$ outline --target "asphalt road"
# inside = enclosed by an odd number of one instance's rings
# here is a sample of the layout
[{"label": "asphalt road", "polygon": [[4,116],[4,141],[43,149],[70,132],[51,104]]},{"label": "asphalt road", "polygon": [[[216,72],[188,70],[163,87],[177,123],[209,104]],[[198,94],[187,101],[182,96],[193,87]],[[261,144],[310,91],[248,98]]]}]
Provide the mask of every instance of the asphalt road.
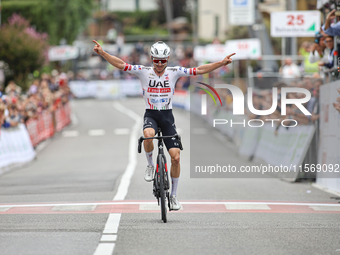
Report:
[{"label": "asphalt road", "polygon": [[181,155],[181,176],[177,195],[183,207],[181,211],[168,213],[168,224],[161,223],[159,209],[152,194],[152,184],[143,180],[146,163],[145,154],[136,154],[136,138],[142,134],[142,117],[144,110],[144,102],[140,97],[121,101],[76,100],[72,102],[73,123],[40,147],[36,160],[21,168],[10,171],[0,177],[0,254],[12,255],[27,254],[68,254],[72,255],[99,254],[291,254],[340,254],[340,206],[332,195],[314,188],[308,182],[290,183],[273,178],[190,178],[190,153],[195,153],[195,148],[191,148],[190,133],[197,126],[207,131],[200,133],[202,146],[210,157],[225,157],[236,166],[255,164],[240,158],[229,141],[203,124],[200,119],[193,118],[187,111],[174,109],[176,124],[183,139],[184,150]]}]

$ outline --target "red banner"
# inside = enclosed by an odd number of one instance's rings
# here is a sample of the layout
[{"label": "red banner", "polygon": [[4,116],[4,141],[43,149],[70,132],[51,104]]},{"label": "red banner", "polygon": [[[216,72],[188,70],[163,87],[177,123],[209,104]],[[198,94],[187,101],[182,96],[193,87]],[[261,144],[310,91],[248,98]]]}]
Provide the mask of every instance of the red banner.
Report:
[{"label": "red banner", "polygon": [[37,119],[30,119],[26,122],[26,126],[33,146],[37,146],[41,142],[53,136],[55,132],[61,130],[71,122],[71,117],[70,119],[71,112],[69,103],[64,104],[66,105],[61,105],[55,112],[55,121],[56,127],[54,127],[53,123],[53,114],[48,111],[44,111]]}]

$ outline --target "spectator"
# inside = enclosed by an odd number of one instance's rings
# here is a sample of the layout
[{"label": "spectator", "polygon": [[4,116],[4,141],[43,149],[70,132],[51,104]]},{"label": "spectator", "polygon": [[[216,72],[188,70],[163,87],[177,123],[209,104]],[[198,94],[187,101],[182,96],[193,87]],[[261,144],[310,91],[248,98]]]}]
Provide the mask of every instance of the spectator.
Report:
[{"label": "spectator", "polygon": [[325,37],[319,32],[318,32],[315,38],[315,40],[313,44],[310,49],[309,56],[309,61],[310,63],[314,63],[318,61],[323,58],[323,56],[327,55],[328,51],[328,49],[326,54],[325,52],[326,46],[324,41]]},{"label": "spectator", "polygon": [[116,42],[118,49],[118,53],[120,56],[123,46],[124,48],[125,40],[123,33],[120,32],[117,37]]},{"label": "spectator", "polygon": [[302,77],[300,71],[298,67],[295,63],[294,64],[291,58],[286,58],[285,60],[285,64],[284,66],[280,68],[280,73],[281,73],[283,78],[286,79],[294,79]]},{"label": "spectator", "polygon": [[336,24],[331,25],[331,21],[335,19],[336,17],[335,12],[337,11],[335,10],[331,10],[333,11],[329,12],[326,18],[325,24],[322,26],[322,30],[327,34],[331,36],[335,36],[340,35],[340,22],[334,23]]},{"label": "spectator", "polygon": [[6,119],[6,120],[10,125],[10,127],[15,127],[21,122],[20,120],[20,116],[17,107],[18,106],[14,103],[13,103],[8,106],[8,108],[9,114]]},{"label": "spectator", "polygon": [[38,92],[39,84],[40,83],[39,79],[36,79],[34,80],[32,85],[30,85],[28,93],[32,94],[36,94]]},{"label": "spectator", "polygon": [[324,59],[323,57],[324,62],[320,62],[319,65],[320,66],[324,66],[330,69],[333,67],[334,63],[334,51],[335,53],[334,44],[334,38],[331,36],[326,36],[325,38],[325,42],[326,46],[329,51],[325,57]]},{"label": "spectator", "polygon": [[8,84],[6,88],[5,89],[5,93],[8,95],[12,96],[12,95],[16,96],[20,95],[21,91],[22,91],[21,87],[20,87],[17,85],[15,83],[12,79]]},{"label": "spectator", "polygon": [[308,42],[309,41],[304,41],[306,42],[303,42],[299,50],[299,54],[304,57],[303,64],[303,68],[305,73],[308,74],[312,74],[316,72],[318,72],[318,64],[314,62],[309,62],[310,52],[314,51],[314,45]]},{"label": "spectator", "polygon": [[1,127],[4,123],[5,121],[5,113],[6,107],[4,103],[2,102],[0,102],[0,125]]}]

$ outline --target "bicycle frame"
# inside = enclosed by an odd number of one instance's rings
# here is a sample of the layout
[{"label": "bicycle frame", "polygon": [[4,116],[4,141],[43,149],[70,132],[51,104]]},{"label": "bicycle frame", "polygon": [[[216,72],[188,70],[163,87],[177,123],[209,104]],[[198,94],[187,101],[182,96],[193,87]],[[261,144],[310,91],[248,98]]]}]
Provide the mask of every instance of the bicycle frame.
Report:
[{"label": "bicycle frame", "polygon": [[158,139],[158,147],[157,166],[154,177],[153,186],[153,193],[157,199],[159,206],[161,197],[161,211],[162,219],[166,224],[167,220],[166,214],[165,197],[166,197],[168,201],[168,207],[170,211],[170,199],[168,189],[169,191],[170,186],[168,173],[166,159],[164,152],[163,141],[164,138],[175,138],[177,139],[180,150],[184,150],[181,141],[181,137],[177,134],[170,136],[161,136],[161,129],[158,129],[157,136],[151,137],[146,138],[141,136],[138,141],[138,153],[141,153],[141,145],[144,140],[154,139]]}]

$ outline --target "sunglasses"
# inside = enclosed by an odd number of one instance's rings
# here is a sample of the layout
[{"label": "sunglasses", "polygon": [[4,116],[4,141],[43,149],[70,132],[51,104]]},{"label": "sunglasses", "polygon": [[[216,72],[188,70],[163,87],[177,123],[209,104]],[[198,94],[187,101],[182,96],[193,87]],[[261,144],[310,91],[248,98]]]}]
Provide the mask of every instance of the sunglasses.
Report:
[{"label": "sunglasses", "polygon": [[326,44],[327,43],[333,42],[333,40],[325,40]]},{"label": "sunglasses", "polygon": [[154,63],[158,64],[160,62],[163,64],[167,63],[168,60],[166,59],[152,59]]}]

